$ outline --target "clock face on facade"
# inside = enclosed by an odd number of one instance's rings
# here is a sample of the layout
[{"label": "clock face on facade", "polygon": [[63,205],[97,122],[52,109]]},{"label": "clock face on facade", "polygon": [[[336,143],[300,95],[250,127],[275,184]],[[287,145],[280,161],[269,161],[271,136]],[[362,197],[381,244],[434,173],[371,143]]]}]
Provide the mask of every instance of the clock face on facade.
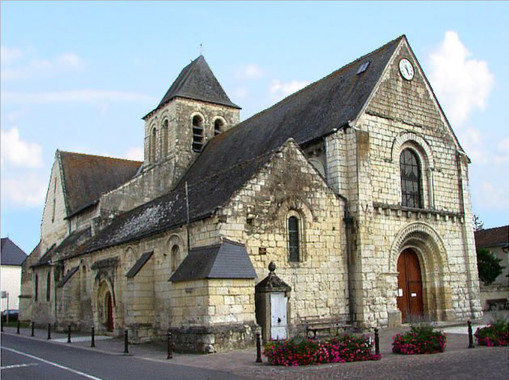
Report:
[{"label": "clock face on facade", "polygon": [[412,80],[414,76],[414,69],[412,64],[409,60],[404,58],[400,60],[399,65],[399,69],[401,74],[404,79],[408,80]]}]

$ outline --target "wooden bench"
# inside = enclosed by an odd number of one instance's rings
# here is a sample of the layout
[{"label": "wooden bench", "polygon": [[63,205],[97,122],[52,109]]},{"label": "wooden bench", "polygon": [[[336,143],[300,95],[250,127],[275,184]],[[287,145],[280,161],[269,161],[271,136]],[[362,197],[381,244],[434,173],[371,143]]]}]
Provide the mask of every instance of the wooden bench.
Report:
[{"label": "wooden bench", "polygon": [[488,306],[488,310],[492,311],[493,310],[504,310],[507,306],[507,299],[505,298],[501,298],[499,299],[489,299],[486,301]]},{"label": "wooden bench", "polygon": [[342,319],[338,317],[328,317],[310,316],[308,317],[302,317],[301,320],[302,325],[304,325],[306,330],[306,336],[311,339],[316,339],[317,332],[322,331],[328,331],[329,335],[333,335],[338,334],[340,330],[344,330],[351,326]]}]

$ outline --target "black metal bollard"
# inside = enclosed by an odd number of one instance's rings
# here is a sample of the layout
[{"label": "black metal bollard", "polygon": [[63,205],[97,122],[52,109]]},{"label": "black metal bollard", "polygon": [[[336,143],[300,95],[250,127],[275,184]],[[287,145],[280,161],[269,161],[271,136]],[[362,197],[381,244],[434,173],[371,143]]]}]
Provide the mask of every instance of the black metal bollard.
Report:
[{"label": "black metal bollard", "polygon": [[169,332],[167,334],[167,359],[172,359],[173,357],[173,349],[172,334],[173,333]]},{"label": "black metal bollard", "polygon": [[35,326],[35,322],[32,321],[31,324],[31,337],[34,337]]},{"label": "black metal bollard", "polygon": [[376,355],[380,355],[379,337],[379,330],[378,328],[374,328],[375,340],[375,353]]},{"label": "black metal bollard", "polygon": [[0,321],[0,327],[1,325],[0,330],[2,332],[4,332],[4,328],[3,321]]},{"label": "black metal bollard", "polygon": [[469,343],[468,349],[469,348],[475,348],[475,347],[473,339],[472,329],[471,322],[469,319],[467,322],[468,329]]},{"label": "black metal bollard", "polygon": [[51,338],[51,325],[52,324],[48,323],[47,338],[49,341]]},{"label": "black metal bollard", "polygon": [[95,347],[95,329],[93,326],[91,329],[91,347]]},{"label": "black metal bollard", "polygon": [[67,343],[71,343],[71,325],[69,325],[68,328],[68,334]]},{"label": "black metal bollard", "polygon": [[256,344],[257,354],[256,363],[260,363],[262,362],[261,351],[261,335],[258,331],[256,334]]},{"label": "black metal bollard", "polygon": [[20,334],[20,320],[18,319],[17,323],[17,327],[16,334]]},{"label": "black metal bollard", "polygon": [[124,335],[124,354],[128,354],[129,353],[128,346],[128,330],[125,330]]}]

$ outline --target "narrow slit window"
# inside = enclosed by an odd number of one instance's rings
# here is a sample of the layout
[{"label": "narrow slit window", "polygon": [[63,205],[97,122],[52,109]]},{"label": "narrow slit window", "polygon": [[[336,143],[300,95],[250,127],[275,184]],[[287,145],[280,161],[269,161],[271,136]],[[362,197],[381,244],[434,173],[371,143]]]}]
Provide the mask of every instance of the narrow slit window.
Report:
[{"label": "narrow slit window", "polygon": [[36,273],[35,277],[34,290],[34,297],[35,301],[38,301],[38,276]]},{"label": "narrow slit window", "polygon": [[289,261],[296,262],[300,261],[300,251],[299,242],[300,238],[299,233],[299,220],[296,216],[291,216],[288,220],[288,231],[289,257]]},{"label": "narrow slit window", "polygon": [[192,129],[193,137],[192,148],[194,152],[199,152],[202,150],[204,141],[203,120],[200,116],[197,115],[193,117],[192,122]]},{"label": "narrow slit window", "polygon": [[49,273],[47,274],[46,289],[46,301],[48,301],[49,303],[51,296],[51,273]]},{"label": "narrow slit window", "polygon": [[161,155],[163,158],[167,157],[168,153],[168,119],[164,120],[162,129],[161,134]]},{"label": "narrow slit window", "polygon": [[153,163],[156,159],[156,150],[157,136],[157,132],[156,128],[153,128],[151,133],[150,142],[150,148],[149,146],[150,151],[149,155],[151,163],[152,161]]}]

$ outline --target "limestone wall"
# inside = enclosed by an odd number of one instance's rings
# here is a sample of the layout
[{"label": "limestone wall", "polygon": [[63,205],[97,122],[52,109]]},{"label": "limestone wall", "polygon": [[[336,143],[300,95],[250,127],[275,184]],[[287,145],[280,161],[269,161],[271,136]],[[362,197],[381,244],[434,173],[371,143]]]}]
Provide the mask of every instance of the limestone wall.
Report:
[{"label": "limestone wall", "polygon": [[[298,324],[301,317],[314,315],[327,316],[341,316],[348,320],[348,311],[347,302],[348,296],[343,217],[343,203],[331,190],[295,144],[288,142],[281,151],[225,205],[219,225],[220,233],[227,238],[244,243],[257,273],[257,282],[266,277],[268,264],[272,261],[276,262],[278,276],[292,287],[290,302],[292,308],[289,324]],[[297,262],[289,262],[287,218],[291,215],[297,215],[301,223],[300,239],[301,259]]]}]

